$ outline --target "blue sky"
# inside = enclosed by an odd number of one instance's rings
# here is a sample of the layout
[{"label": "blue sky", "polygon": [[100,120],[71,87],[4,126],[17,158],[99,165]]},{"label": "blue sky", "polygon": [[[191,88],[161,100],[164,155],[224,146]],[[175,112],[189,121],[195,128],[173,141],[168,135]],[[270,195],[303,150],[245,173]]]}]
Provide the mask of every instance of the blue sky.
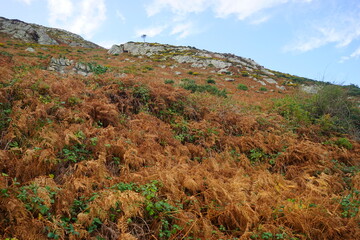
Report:
[{"label": "blue sky", "polygon": [[65,29],[81,35],[86,39],[108,48],[113,44],[118,44],[130,41],[142,41],[141,34],[147,34],[146,41],[178,45],[192,46],[202,49],[218,52],[231,53],[244,57],[251,58],[267,68],[304,77],[340,84],[348,84],[352,83],[360,86],[360,0],[1,0],[0,16],[13,19],[19,19],[27,22]]}]

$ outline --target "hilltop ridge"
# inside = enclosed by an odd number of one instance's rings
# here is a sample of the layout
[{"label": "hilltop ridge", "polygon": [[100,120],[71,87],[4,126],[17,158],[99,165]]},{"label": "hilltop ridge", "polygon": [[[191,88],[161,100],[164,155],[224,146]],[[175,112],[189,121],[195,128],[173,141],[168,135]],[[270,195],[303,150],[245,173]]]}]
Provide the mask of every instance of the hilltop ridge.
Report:
[{"label": "hilltop ridge", "polygon": [[0,16],[0,32],[7,34],[12,37],[27,42],[37,43],[45,45],[54,45],[65,44],[71,46],[76,46],[90,48],[102,48],[94,43],[85,40],[80,36],[65,30],[53,28],[45,27],[40,25],[27,23],[16,19],[8,19]]}]

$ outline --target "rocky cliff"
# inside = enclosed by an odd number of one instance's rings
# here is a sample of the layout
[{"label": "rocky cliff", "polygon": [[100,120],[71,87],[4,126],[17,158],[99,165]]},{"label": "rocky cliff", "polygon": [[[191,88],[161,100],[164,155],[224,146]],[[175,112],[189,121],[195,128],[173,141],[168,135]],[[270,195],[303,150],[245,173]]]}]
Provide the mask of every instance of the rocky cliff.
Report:
[{"label": "rocky cliff", "polygon": [[8,35],[13,38],[19,39],[23,41],[47,45],[56,45],[65,44],[71,46],[77,47],[94,48],[101,48],[101,47],[91,42],[85,40],[80,36],[76,34],[63,30],[54,28],[45,27],[40,25],[34,24],[30,24],[19,20],[13,19],[8,19],[0,16],[0,33],[4,33]]}]

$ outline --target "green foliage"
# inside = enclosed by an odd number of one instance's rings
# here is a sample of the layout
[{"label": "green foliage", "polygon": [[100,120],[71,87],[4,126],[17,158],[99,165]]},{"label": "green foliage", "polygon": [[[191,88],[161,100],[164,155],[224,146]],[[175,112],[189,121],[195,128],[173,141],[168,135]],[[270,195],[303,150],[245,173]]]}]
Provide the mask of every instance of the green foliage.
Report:
[{"label": "green foliage", "polygon": [[194,80],[187,79],[183,79],[182,82],[183,82],[180,86],[185,89],[188,90],[189,90],[193,93],[198,92],[206,92],[216,96],[223,97],[227,97],[226,89],[220,90],[215,86],[211,85],[200,85],[196,84]]},{"label": "green foliage", "polygon": [[349,140],[350,139],[344,138],[339,138],[333,143],[336,145],[340,147],[343,147],[350,150],[353,149],[353,146]]},{"label": "green foliage", "polygon": [[310,118],[310,114],[306,109],[306,105],[307,103],[303,100],[296,97],[287,96],[284,98],[275,100],[274,105],[274,110],[290,122],[294,127],[303,126],[308,124],[311,122]]},{"label": "green foliage", "polygon": [[149,88],[145,85],[135,85],[133,88],[133,97],[138,99],[142,101],[140,102],[147,103],[150,99],[150,92]]},{"label": "green foliage", "polygon": [[160,239],[169,239],[172,235],[181,230],[181,227],[177,225],[172,223],[174,219],[173,214],[177,212],[179,209],[170,204],[165,200],[161,199],[158,195],[158,191],[162,185],[159,181],[154,180],[149,183],[142,185],[138,185],[134,183],[123,183],[121,182],[112,186],[111,189],[116,189],[122,191],[133,191],[141,194],[145,197],[144,206],[147,213],[149,221],[154,221],[155,219],[160,221],[159,236]]},{"label": "green foliage", "polygon": [[321,117],[326,116],[331,117],[331,130],[344,133],[348,133],[349,131],[353,131],[360,132],[360,112],[348,98],[346,91],[342,87],[333,85],[326,85],[312,98],[309,106],[309,110],[315,119],[321,119]]},{"label": "green foliage", "polygon": [[287,79],[295,83],[301,84],[306,83],[315,83],[318,82],[312,79],[301,77],[297,77],[299,76],[292,75],[285,73],[278,72],[276,71],[271,71],[276,75],[274,76],[279,77]]},{"label": "green foliage", "polygon": [[342,210],[341,216],[345,218],[350,218],[354,217],[359,213],[360,201],[360,191],[356,190],[345,196],[341,199],[340,203]]},{"label": "green foliage", "polygon": [[97,75],[103,74],[107,72],[108,68],[109,67],[104,66],[94,63],[89,63],[88,66],[89,66],[91,71],[95,73]]},{"label": "green foliage", "polygon": [[238,84],[237,89],[244,90],[242,91],[247,91],[248,89],[248,87],[246,85],[242,84]]},{"label": "green foliage", "polygon": [[347,86],[343,86],[343,88],[348,92],[346,93],[350,96],[360,96],[360,89],[357,85],[353,84],[351,84]]},{"label": "green foliage", "polygon": [[264,92],[269,90],[265,87],[261,87],[260,86],[259,91],[264,91]]},{"label": "green foliage", "polygon": [[209,84],[216,84],[216,81],[212,79],[208,79],[205,81]]},{"label": "green foliage", "polygon": [[251,75],[246,71],[241,71],[241,75],[244,77],[248,77]]},{"label": "green foliage", "polygon": [[12,107],[10,103],[0,103],[0,133],[6,130],[9,125],[9,124],[11,121],[10,115],[12,111]]},{"label": "green foliage", "polygon": [[74,163],[85,160],[89,159],[92,152],[89,150],[87,150],[85,145],[81,144],[76,144],[74,145],[66,146],[62,149],[62,153],[60,155],[65,161],[69,161]]},{"label": "green foliage", "polygon": [[[39,186],[35,184],[31,184],[29,185],[20,187],[19,191],[20,191],[17,197],[20,200],[25,204],[26,209],[32,213],[34,214],[32,215],[37,217],[37,215],[40,214],[43,216],[50,216],[50,208],[45,204],[45,200],[40,197],[39,194]],[[48,187],[49,186],[45,187],[46,192],[49,194],[51,204],[54,203],[54,199],[57,192],[50,189],[52,188]]]},{"label": "green foliage", "polygon": [[196,76],[200,74],[197,72],[189,71],[188,73],[189,75],[193,75]]},{"label": "green foliage", "polygon": [[256,148],[258,149],[251,149],[248,155],[249,158],[251,163],[253,164],[265,161],[268,156],[267,154],[262,151],[263,150]]},{"label": "green foliage", "polygon": [[83,101],[79,98],[75,96],[72,96],[67,99],[67,103],[71,106],[74,106],[82,102]]},{"label": "green foliage", "polygon": [[173,80],[168,79],[163,82],[166,84],[174,84],[174,80]]},{"label": "green foliage", "polygon": [[[316,94],[309,98],[290,97],[290,96],[274,101],[274,110],[276,111],[290,122],[294,127],[305,126],[308,124],[317,124],[321,127],[322,133],[329,134],[333,132],[351,134],[357,136],[360,134],[360,111],[348,98],[348,96],[342,87],[333,85],[326,85]],[[338,144],[346,148],[351,146],[344,139],[340,139]]]}]

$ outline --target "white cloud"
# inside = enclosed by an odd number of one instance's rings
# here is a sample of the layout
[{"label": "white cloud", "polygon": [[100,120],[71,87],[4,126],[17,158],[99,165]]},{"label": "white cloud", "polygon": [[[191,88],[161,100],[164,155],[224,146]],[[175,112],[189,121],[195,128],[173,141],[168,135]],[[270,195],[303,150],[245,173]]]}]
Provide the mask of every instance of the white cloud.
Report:
[{"label": "white cloud", "polygon": [[178,14],[198,13],[210,9],[214,12],[216,17],[225,18],[231,15],[235,15],[239,20],[243,20],[263,10],[274,7],[291,2],[300,2],[309,3],[314,0],[153,0],[153,2],[147,5],[146,9],[148,16],[152,16],[159,13],[164,9],[169,8],[173,13]]},{"label": "white cloud", "polygon": [[126,19],[124,15],[118,10],[116,10],[116,16],[119,18],[122,23],[125,23]]},{"label": "white cloud", "polygon": [[192,33],[193,33],[194,29],[193,24],[191,22],[187,22],[185,23],[181,23],[174,26],[170,34],[173,35],[179,35],[179,38],[185,38]]},{"label": "white cloud", "polygon": [[106,11],[105,0],[80,0],[82,1],[64,0],[59,1],[57,0],[47,0],[48,2],[49,16],[50,14],[49,21],[50,25],[54,27],[63,28],[67,30],[78,34],[83,35],[87,38],[91,38],[96,30],[102,25],[106,18]]},{"label": "white cloud", "polygon": [[73,4],[71,0],[65,0],[61,1],[55,0],[48,0],[48,4],[49,14],[50,16],[49,21],[51,25],[59,25],[58,22],[59,21],[66,21],[73,13],[74,8]]},{"label": "white cloud", "polygon": [[154,0],[153,2],[146,6],[146,9],[148,16],[152,16],[157,14],[161,12],[164,8],[170,8],[173,13],[180,14],[193,13],[200,12],[204,11],[212,0]]},{"label": "white cloud", "polygon": [[347,56],[343,56],[340,60],[339,62],[342,63],[348,60],[352,59],[356,59],[360,57],[360,47],[358,47],[351,55]]},{"label": "white cloud", "polygon": [[349,46],[353,42],[360,39],[360,8],[358,7],[357,11],[346,10],[341,13],[333,14],[333,12],[329,11],[329,15],[319,20],[307,29],[302,34],[298,34],[295,41],[285,46],[284,51],[292,51],[305,52],[324,46],[328,44],[334,44],[338,48],[343,48]]},{"label": "white cloud", "polygon": [[24,3],[28,5],[29,5],[34,1],[32,0],[17,0]]},{"label": "white cloud", "polygon": [[138,37],[142,36],[144,34],[148,36],[149,37],[154,37],[162,33],[167,27],[167,25],[161,25],[159,26],[154,26],[146,28],[136,30],[135,32],[135,36]]}]

